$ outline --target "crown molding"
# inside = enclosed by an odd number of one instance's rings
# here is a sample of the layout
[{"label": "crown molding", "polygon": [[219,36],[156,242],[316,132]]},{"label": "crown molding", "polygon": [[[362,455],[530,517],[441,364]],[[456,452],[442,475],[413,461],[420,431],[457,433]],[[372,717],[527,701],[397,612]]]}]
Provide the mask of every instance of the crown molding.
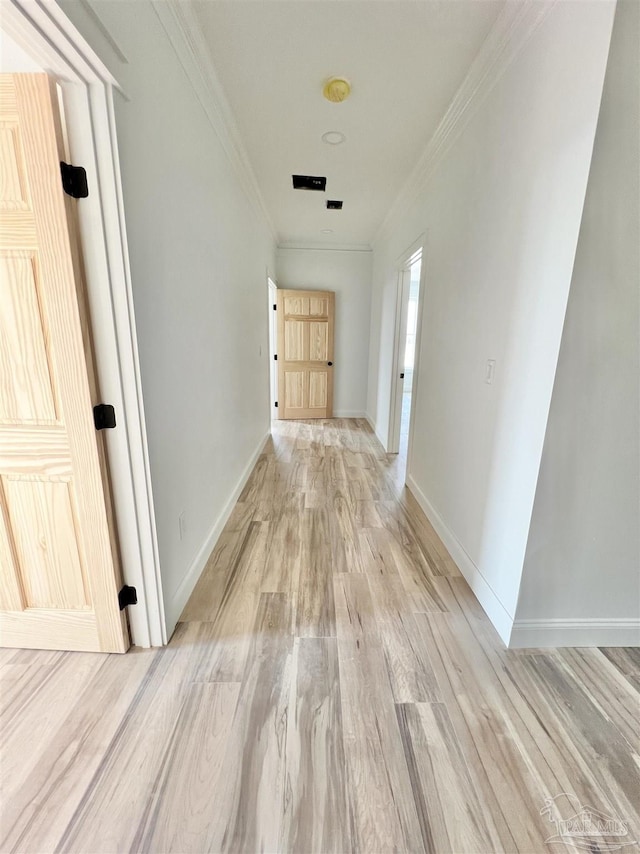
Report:
[{"label": "crown molding", "polygon": [[277,247],[277,252],[292,250],[323,251],[337,251],[360,252],[373,252],[371,244],[355,243],[351,244],[345,243],[318,243],[302,241],[281,242]]},{"label": "crown molding", "polygon": [[451,102],[413,170],[401,189],[377,231],[372,242],[373,246],[387,234],[400,212],[410,206],[425,189],[437,167],[460,136],[479,107],[511,63],[541,24],[558,0],[507,0]]},{"label": "crown molding", "polygon": [[234,116],[214,67],[206,42],[191,4],[174,0],[152,0],[152,5],[167,35],[204,111],[230,162],[248,199],[259,217],[266,222],[274,241],[278,241],[277,233],[261,192],[252,166],[243,142]]}]

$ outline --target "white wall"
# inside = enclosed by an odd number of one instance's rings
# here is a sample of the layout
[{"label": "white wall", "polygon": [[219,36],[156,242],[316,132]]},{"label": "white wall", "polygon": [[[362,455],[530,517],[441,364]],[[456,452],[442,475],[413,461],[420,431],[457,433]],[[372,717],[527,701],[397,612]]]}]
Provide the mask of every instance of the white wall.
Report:
[{"label": "white wall", "polygon": [[[227,513],[229,500],[269,429],[269,411],[266,270],[274,268],[274,243],[266,223],[256,215],[151,3],[144,0],[92,3],[97,20],[76,0],[62,0],[61,6],[117,78],[125,93],[116,97],[116,117],[155,508],[168,632],[172,631]],[[180,540],[178,516],[185,512],[185,536]]]},{"label": "white wall", "polygon": [[619,0],[616,16],[586,198],[523,573],[513,640],[520,645],[640,643],[640,459],[639,330],[640,308],[640,167],[638,158],[640,135],[640,5],[634,0]]},{"label": "white wall", "polygon": [[[398,216],[375,247],[369,409],[382,440],[387,438],[392,351],[396,260],[421,232],[427,231],[422,348],[418,365],[412,459],[409,464],[409,482],[504,640],[508,641],[513,621],[586,186],[613,17],[613,4],[558,2],[490,90],[417,199]],[[484,382],[486,359],[497,360],[493,385]]]},{"label": "white wall", "polygon": [[280,247],[277,252],[277,281],[280,288],[327,290],[335,291],[336,307],[334,369],[334,416],[339,417],[364,417],[366,408],[370,306],[371,302],[371,251],[291,248]]}]

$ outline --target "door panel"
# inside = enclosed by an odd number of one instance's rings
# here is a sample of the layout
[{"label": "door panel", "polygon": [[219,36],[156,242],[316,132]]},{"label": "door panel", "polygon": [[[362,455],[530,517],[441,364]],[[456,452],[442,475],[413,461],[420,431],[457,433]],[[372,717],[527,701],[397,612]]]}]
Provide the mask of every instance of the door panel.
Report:
[{"label": "door panel", "polygon": [[93,369],[82,278],[75,236],[75,201],[63,194],[59,163],[64,158],[57,98],[53,82],[43,74],[0,75],[0,422],[0,645],[121,652],[129,646],[125,617],[117,605],[120,576],[114,530],[110,527],[110,508],[101,435],[95,432],[92,408],[99,401]]},{"label": "door panel", "polygon": [[46,477],[10,477],[4,478],[4,489],[24,594],[24,603],[26,608],[85,608],[89,606],[76,534],[77,518],[73,509],[70,479],[54,479]]},{"label": "door panel", "polygon": [[293,296],[284,298],[284,311],[286,315],[297,316],[309,316],[309,298]]},{"label": "door panel", "polygon": [[315,409],[325,409],[327,405],[327,373],[314,370],[309,373],[309,407]]},{"label": "door panel", "polygon": [[285,396],[287,403],[289,409],[302,409],[304,406],[304,395],[305,373],[297,371],[285,371],[285,381],[284,385],[285,391]]},{"label": "door panel", "polygon": [[331,418],[332,414],[333,369],[329,362],[333,362],[334,320],[334,292],[326,292],[286,290],[278,289],[278,313],[279,419]]},{"label": "door panel", "polygon": [[328,352],[328,322],[311,322],[308,324],[310,337],[309,361],[326,361],[329,359]]},{"label": "door panel", "polygon": [[43,323],[33,254],[29,253],[22,256],[16,254],[0,256],[0,304],[2,308],[0,315],[0,375],[5,379],[0,400],[0,420],[4,422],[26,423],[55,423],[56,416],[46,344],[47,336]]},{"label": "door panel", "polygon": [[293,320],[285,319],[284,359],[287,361],[304,361],[306,357],[305,354],[305,332],[307,328],[307,324],[303,322]]},{"label": "door panel", "polygon": [[319,316],[324,317],[328,317],[328,298],[311,297],[309,301],[309,315],[314,317]]}]

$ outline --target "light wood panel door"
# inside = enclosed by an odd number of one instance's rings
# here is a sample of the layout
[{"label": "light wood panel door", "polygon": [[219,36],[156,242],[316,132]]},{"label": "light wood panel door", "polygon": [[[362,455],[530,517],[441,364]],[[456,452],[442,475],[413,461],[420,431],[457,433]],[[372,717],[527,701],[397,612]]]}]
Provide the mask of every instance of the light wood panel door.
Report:
[{"label": "light wood panel door", "polygon": [[328,292],[277,289],[278,335],[278,362],[279,368],[278,391],[278,413],[280,419],[332,418],[333,396],[333,358],[335,293]]},{"label": "light wood panel door", "polygon": [[109,516],[110,508],[102,434],[97,434],[93,421],[93,404],[98,403],[74,221],[76,201],[63,193],[59,162],[64,159],[61,124],[54,82],[43,74],[1,74],[0,85],[0,646],[122,652],[130,646],[125,618],[118,605],[119,573],[116,543]]}]

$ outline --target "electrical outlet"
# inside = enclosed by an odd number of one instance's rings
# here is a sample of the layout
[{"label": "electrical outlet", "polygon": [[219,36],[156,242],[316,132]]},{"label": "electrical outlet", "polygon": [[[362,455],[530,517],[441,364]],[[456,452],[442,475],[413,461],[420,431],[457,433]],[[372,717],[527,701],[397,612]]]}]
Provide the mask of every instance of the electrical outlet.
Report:
[{"label": "electrical outlet", "polygon": [[185,511],[182,511],[178,517],[178,521],[179,535],[180,541],[184,539],[186,527],[185,518]]},{"label": "electrical outlet", "polygon": [[488,384],[492,384],[494,379],[495,371],[495,359],[488,359],[486,364],[485,373],[485,382]]}]

